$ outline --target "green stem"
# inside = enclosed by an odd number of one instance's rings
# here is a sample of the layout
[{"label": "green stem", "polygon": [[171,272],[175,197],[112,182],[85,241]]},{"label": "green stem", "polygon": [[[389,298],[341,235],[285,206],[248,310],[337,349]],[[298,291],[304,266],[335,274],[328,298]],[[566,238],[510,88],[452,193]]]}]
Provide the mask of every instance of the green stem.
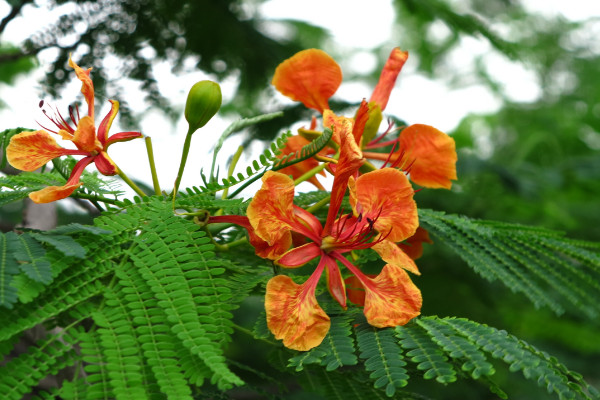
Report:
[{"label": "green stem", "polygon": [[233,325],[234,329],[235,329],[247,335],[248,335],[257,340],[259,340],[274,346],[279,346],[279,344],[270,340],[262,338],[258,338],[249,330],[239,325],[234,323]]},{"label": "green stem", "polygon": [[294,183],[296,185],[305,181],[316,175],[318,173],[325,169],[328,164],[326,163],[322,163],[310,170],[305,173],[295,180]]},{"label": "green stem", "polygon": [[[232,161],[228,169],[228,177],[232,177],[236,166],[240,158],[243,151],[243,146],[239,146],[236,152],[232,157]],[[225,188],[222,194],[222,199],[226,199],[228,194],[229,188]]]},{"label": "green stem", "polygon": [[150,136],[145,136],[145,143],[152,177],[153,187],[156,195],[161,195],[161,191],[157,175],[154,157],[152,144]]},{"label": "green stem", "polygon": [[313,213],[318,210],[322,207],[330,202],[331,194],[328,195],[316,203],[306,209],[309,213]]},{"label": "green stem", "polygon": [[173,198],[175,198],[180,184],[187,159],[189,153],[192,135],[195,132],[190,127],[187,132],[183,148],[182,155],[179,168],[175,182],[173,192]]},{"label": "green stem", "polygon": [[[85,193],[81,193],[75,192],[70,197],[88,200],[92,202],[93,203],[97,201],[99,201],[108,204],[119,206],[122,204],[119,200],[113,199],[108,198],[96,195],[90,195]],[[105,210],[100,210],[103,211]]]},{"label": "green stem", "polygon": [[118,174],[124,182],[128,184],[136,193],[142,197],[146,197],[148,195],[142,191],[119,167],[118,169]]}]

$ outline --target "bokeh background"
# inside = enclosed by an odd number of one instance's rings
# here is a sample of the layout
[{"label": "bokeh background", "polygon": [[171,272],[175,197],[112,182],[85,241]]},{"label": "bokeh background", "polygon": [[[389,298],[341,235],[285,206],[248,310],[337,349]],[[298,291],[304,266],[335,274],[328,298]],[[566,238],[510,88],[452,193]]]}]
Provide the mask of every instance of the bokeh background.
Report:
[{"label": "bokeh background", "polygon": [[[280,132],[308,123],[313,113],[277,94],[269,83],[277,63],[310,46],[326,50],[342,65],[345,81],[332,102],[333,109],[345,110],[369,96],[390,50],[397,45],[411,54],[385,112],[401,121],[430,124],[451,135],[457,143],[459,179],[450,191],[425,189],[417,194],[418,206],[478,218],[540,226],[566,232],[571,238],[600,241],[600,19],[600,1],[488,0],[375,0],[371,1],[199,0],[108,0],[86,1],[4,0],[0,2],[0,131],[17,127],[36,128],[43,116],[37,107],[40,98],[63,110],[77,99],[80,86],[66,65],[70,53],[80,66],[91,67],[101,115],[109,109],[107,99],[118,99],[122,108],[113,130],[140,130],[153,139],[162,187],[169,188],[174,180],[186,127],[182,112],[188,88],[201,78],[221,82],[225,100],[219,116],[194,136],[192,156],[182,186],[200,185],[200,169],[210,166],[212,145],[227,125],[236,119],[284,109],[284,117],[237,134],[221,152],[220,166],[226,168],[227,156],[242,143],[250,160]],[[424,293],[424,315],[461,316],[504,329],[559,357],[567,366],[584,374],[590,383],[600,386],[600,331],[597,324],[568,314],[558,317],[547,310],[537,310],[522,297],[478,277],[442,244],[429,245],[419,263],[423,275],[415,281]],[[444,386],[414,379],[410,389],[438,399],[494,399],[485,386],[470,381]],[[111,155],[129,175],[143,183],[151,183],[142,141],[112,148]],[[541,399],[539,388],[506,371],[493,376],[500,386],[512,388],[512,399]],[[90,216],[69,199],[59,205],[59,221],[90,221]],[[22,203],[0,208],[1,229],[10,230],[22,220]]]}]

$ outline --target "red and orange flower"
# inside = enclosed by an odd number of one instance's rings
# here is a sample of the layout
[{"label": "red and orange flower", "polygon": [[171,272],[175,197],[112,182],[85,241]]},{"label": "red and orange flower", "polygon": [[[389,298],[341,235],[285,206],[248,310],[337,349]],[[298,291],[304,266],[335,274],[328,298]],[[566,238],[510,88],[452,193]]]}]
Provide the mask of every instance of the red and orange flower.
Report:
[{"label": "red and orange flower", "polygon": [[[455,164],[457,159],[453,138],[430,126],[421,124],[412,125],[402,130],[397,140],[382,141],[385,134],[375,138],[382,119],[382,112],[386,107],[397,77],[408,57],[408,53],[395,48],[391,53],[382,71],[379,81],[374,90],[368,103],[364,100],[357,112],[355,118],[354,138],[363,151],[366,158],[383,160],[410,172],[410,179],[416,184],[431,188],[451,188],[452,181],[456,179],[456,171]],[[329,127],[334,114],[329,109],[329,100],[337,90],[342,81],[341,67],[326,53],[317,49],[310,49],[299,52],[282,63],[276,68],[272,83],[278,91],[294,100],[302,102],[306,107],[314,109],[323,114],[323,125]],[[390,145],[397,144],[392,154],[379,153],[368,150]],[[296,166],[306,172],[312,167],[305,161]],[[339,139],[334,135],[334,141],[339,144]]]},{"label": "red and orange flower", "polygon": [[93,162],[96,166],[99,172],[105,175],[115,175],[119,173],[118,167],[106,152],[109,146],[117,142],[127,141],[144,136],[139,132],[123,132],[108,136],[108,132],[119,108],[119,102],[111,100],[111,109],[101,122],[96,132],[94,117],[94,90],[92,81],[89,75],[91,69],[84,70],[69,58],[69,66],[73,68],[78,78],[82,83],[81,90],[88,106],[88,114],[80,118],[78,109],[69,108],[69,114],[70,124],[58,111],[54,117],[45,113],[58,130],[45,129],[59,135],[63,139],[73,142],[77,149],[66,149],[60,146],[49,133],[44,130],[29,132],[23,132],[12,137],[6,151],[8,161],[13,167],[25,171],[34,171],[53,159],[65,155],[79,155],[85,157],[76,163],[66,184],[62,186],[50,186],[38,191],[30,193],[29,197],[36,203],[47,203],[68,197],[81,186],[80,177],[86,167]]},{"label": "red and orange flower", "polygon": [[[405,324],[420,313],[422,301],[420,292],[404,270],[419,274],[414,262],[394,244],[413,235],[418,226],[417,208],[413,198],[414,191],[405,174],[396,169],[388,168],[375,171],[353,178],[363,161],[362,155],[352,136],[352,123],[348,118],[339,133],[341,143],[340,158],[336,166],[331,198],[327,217],[324,225],[311,213],[293,204],[294,194],[294,181],[286,175],[269,170],[264,176],[262,187],[253,198],[247,210],[247,217],[251,227],[250,231],[269,246],[277,246],[283,242],[289,243],[291,233],[300,234],[311,241],[274,258],[276,263],[285,268],[296,268],[318,258],[317,267],[306,282],[297,285],[289,276],[277,275],[268,282],[265,303],[268,327],[277,339],[282,339],[285,346],[297,350],[308,350],[320,344],[330,328],[330,319],[317,302],[315,294],[319,279],[325,271],[329,292],[342,307],[346,308],[346,289],[338,263],[346,267],[358,280],[365,290],[364,313],[369,323],[377,327],[389,327]],[[371,248],[380,254],[386,264],[379,275],[373,278],[366,275],[345,256],[349,251]],[[343,215],[340,211],[342,200],[350,182],[350,201],[353,213]]]}]

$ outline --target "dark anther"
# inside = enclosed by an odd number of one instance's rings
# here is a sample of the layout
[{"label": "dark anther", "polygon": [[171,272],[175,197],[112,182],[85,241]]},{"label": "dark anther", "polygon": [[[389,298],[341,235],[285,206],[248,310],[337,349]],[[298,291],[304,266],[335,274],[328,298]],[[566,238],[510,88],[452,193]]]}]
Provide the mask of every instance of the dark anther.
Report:
[{"label": "dark anther", "polygon": [[44,100],[40,100],[39,104],[39,108],[42,108],[44,105]]}]

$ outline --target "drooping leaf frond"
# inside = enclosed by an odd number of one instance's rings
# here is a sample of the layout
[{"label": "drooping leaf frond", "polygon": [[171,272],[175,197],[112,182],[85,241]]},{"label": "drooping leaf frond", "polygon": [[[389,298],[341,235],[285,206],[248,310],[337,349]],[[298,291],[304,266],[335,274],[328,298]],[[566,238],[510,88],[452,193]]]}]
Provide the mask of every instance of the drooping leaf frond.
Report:
[{"label": "drooping leaf frond", "polygon": [[459,216],[446,214],[430,210],[419,210],[420,221],[426,229],[446,243],[478,273],[489,281],[499,280],[513,291],[524,294],[537,307],[546,306],[552,309],[555,313],[560,314],[569,308],[583,313],[591,319],[600,315],[600,256],[597,251],[593,251],[594,245],[587,242],[571,240],[563,237],[562,233],[543,229],[526,227],[519,225],[474,220]]}]

